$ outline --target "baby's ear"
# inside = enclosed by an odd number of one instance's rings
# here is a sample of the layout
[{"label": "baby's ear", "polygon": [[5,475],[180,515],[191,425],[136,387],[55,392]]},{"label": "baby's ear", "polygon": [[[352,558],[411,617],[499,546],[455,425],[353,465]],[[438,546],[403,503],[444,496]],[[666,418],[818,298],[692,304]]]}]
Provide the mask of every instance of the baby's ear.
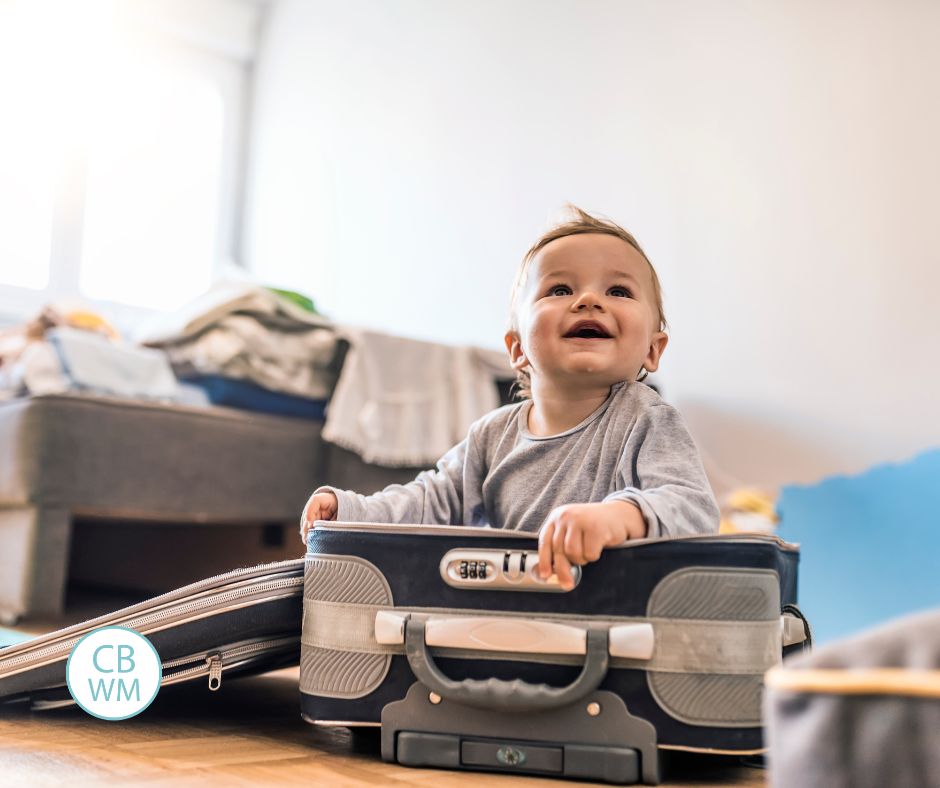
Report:
[{"label": "baby's ear", "polygon": [[668,342],[668,335],[661,331],[653,334],[648,353],[643,365],[646,370],[651,373],[656,371],[659,365],[660,360]]},{"label": "baby's ear", "polygon": [[522,369],[528,365],[528,361],[525,356],[518,333],[511,330],[505,334],[504,340],[510,359],[510,363],[513,369],[517,371]]}]

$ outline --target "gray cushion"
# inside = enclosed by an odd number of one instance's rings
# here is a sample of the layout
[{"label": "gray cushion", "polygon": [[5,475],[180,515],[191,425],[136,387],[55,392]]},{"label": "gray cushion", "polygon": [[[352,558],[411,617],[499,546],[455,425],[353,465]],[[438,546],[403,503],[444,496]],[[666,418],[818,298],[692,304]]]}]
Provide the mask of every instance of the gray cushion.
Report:
[{"label": "gray cushion", "polygon": [[225,408],[194,408],[91,397],[51,395],[13,401],[0,405],[0,506],[23,504],[66,509],[75,514],[179,518],[199,520],[295,519],[310,492],[324,477],[320,422],[243,412]]}]

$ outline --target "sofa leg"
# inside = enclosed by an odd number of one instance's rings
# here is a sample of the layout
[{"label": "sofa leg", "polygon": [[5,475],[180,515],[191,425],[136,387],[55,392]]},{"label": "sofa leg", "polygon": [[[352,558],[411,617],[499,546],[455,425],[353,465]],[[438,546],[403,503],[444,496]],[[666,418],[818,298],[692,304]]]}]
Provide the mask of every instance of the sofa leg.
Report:
[{"label": "sofa leg", "polygon": [[71,536],[71,517],[66,509],[39,507],[25,507],[13,509],[0,509],[0,622],[13,623],[25,616],[58,616],[63,612]]}]

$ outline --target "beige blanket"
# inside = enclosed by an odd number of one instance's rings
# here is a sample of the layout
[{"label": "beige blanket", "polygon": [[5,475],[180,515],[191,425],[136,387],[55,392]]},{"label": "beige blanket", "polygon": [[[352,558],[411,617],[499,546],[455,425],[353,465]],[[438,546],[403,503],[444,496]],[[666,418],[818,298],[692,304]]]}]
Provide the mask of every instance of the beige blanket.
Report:
[{"label": "beige blanket", "polygon": [[471,423],[500,404],[495,379],[513,377],[504,353],[479,348],[450,346],[402,338],[359,329],[343,328],[339,333],[351,343],[336,389],[328,406],[323,438],[355,452],[368,462],[389,466],[431,466],[450,448],[464,438]]}]

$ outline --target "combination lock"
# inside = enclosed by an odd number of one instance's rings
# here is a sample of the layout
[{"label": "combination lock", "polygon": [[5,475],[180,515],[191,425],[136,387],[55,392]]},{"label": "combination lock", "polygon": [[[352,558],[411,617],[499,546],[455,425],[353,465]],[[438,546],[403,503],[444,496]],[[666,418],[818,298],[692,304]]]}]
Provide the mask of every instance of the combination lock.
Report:
[{"label": "combination lock", "polygon": [[[458,588],[473,588],[483,590],[507,590],[549,592],[564,592],[555,574],[544,580],[540,578],[538,572],[538,551],[485,549],[455,549],[446,553],[440,563],[440,574],[448,585]],[[574,566],[572,572],[576,588],[581,578],[581,567]]]}]

